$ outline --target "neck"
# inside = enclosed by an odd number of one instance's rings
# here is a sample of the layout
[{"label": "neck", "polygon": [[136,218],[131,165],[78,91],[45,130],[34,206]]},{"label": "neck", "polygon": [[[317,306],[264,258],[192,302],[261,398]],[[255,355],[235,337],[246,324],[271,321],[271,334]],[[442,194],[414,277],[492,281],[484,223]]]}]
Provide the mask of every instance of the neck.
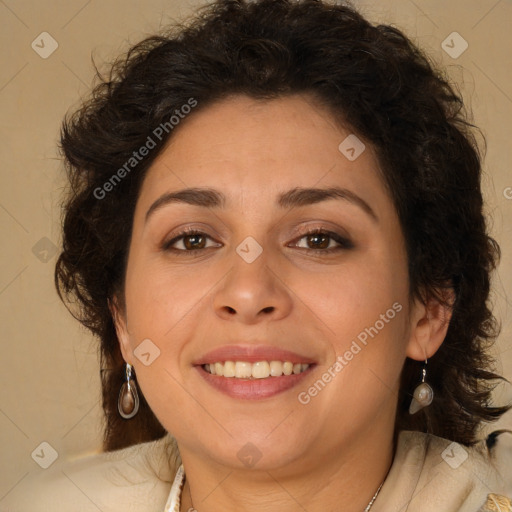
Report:
[{"label": "neck", "polygon": [[262,510],[270,512],[295,512],[300,509],[310,512],[321,512],[341,509],[345,512],[364,512],[379,487],[386,477],[392,461],[393,455],[392,436],[385,443],[379,434],[372,437],[364,439],[363,449],[359,443],[353,444],[357,449],[344,446],[335,452],[331,450],[321,456],[305,458],[301,461],[297,460],[285,467],[265,470],[234,470],[230,468],[212,467],[204,464],[204,460],[182,454],[182,458],[186,469],[186,480],[182,494],[181,512],[194,509],[198,512],[215,512],[220,509],[226,512],[258,512]]}]

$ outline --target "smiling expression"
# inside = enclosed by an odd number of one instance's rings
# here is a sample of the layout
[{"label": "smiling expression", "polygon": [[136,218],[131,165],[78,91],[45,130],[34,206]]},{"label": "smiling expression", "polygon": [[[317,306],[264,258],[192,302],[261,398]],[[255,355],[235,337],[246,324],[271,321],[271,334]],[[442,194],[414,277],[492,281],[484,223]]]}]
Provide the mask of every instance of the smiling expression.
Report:
[{"label": "smiling expression", "polygon": [[[397,214],[380,174],[378,161],[370,145],[352,162],[337,147],[352,133],[338,126],[330,115],[305,94],[262,102],[237,95],[192,113],[182,124],[146,174],[136,206],[125,279],[125,320],[118,329],[124,359],[133,365],[143,393],[163,426],[177,438],[180,450],[206,454],[223,464],[239,464],[235,454],[249,441],[265,454],[262,463],[268,468],[342,449],[373,425],[388,431],[393,429],[400,372],[405,359],[411,333],[406,249]],[[359,334],[373,325],[396,302],[404,308],[376,334],[306,406],[296,396],[316,382],[350,347]],[[147,366],[133,354],[142,341],[148,339],[161,353]]]}]

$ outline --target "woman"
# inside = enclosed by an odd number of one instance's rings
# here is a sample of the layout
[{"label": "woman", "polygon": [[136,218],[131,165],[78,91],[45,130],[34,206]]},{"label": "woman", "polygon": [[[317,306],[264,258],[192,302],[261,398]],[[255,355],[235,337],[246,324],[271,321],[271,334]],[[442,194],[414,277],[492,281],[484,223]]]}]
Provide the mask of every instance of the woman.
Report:
[{"label": "woman", "polygon": [[[79,300],[78,318],[101,340],[103,401],[106,416],[105,453],[56,470],[44,480],[48,495],[60,484],[57,501],[62,510],[81,502],[92,510],[247,511],[447,511],[511,510],[512,486],[510,432],[495,432],[485,440],[478,436],[481,422],[497,420],[508,408],[490,406],[490,395],[497,378],[488,351],[498,329],[487,303],[491,273],[499,257],[499,247],[488,235],[482,209],[480,158],[473,133],[463,114],[461,99],[425,56],[396,28],[372,25],[351,8],[310,1],[263,0],[255,2],[218,0],[187,25],[136,45],[79,111],[65,122],[61,139],[72,189],[65,210],[63,250],[55,269],[59,293]],[[34,500],[44,509],[44,495]]]}]

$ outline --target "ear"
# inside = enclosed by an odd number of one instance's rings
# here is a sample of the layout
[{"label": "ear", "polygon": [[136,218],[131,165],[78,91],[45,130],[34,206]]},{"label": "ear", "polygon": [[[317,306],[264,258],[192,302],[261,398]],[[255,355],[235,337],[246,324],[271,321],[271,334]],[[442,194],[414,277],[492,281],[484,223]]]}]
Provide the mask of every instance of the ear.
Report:
[{"label": "ear", "polygon": [[445,339],[451,318],[453,307],[455,300],[455,294],[452,288],[437,290],[442,300],[432,297],[425,302],[420,299],[415,299],[410,315],[410,336],[406,351],[406,355],[410,358],[415,360],[422,361],[431,357],[435,354]]},{"label": "ear", "polygon": [[131,348],[130,338],[128,330],[125,311],[123,307],[121,307],[118,297],[114,297],[112,300],[108,299],[108,305],[113,319],[120,348],[123,358],[126,362],[133,365],[133,352]]}]

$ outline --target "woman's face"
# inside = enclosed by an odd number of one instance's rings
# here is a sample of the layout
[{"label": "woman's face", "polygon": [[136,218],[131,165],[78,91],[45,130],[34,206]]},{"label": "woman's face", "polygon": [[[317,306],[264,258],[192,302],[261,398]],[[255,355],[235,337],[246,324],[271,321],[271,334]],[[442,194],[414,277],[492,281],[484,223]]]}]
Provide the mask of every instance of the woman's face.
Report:
[{"label": "woman's face", "polygon": [[[270,101],[258,101],[242,96],[232,97],[194,113],[180,125],[172,140],[148,171],[136,206],[125,284],[125,326],[119,329],[123,355],[134,367],[139,384],[158,420],[176,437],[183,457],[193,453],[217,464],[234,467],[251,464],[267,469],[329,456],[380,436],[386,439],[393,431],[400,371],[414,339],[405,247],[396,212],[379,174],[377,160],[368,143],[365,149],[352,133],[336,126],[331,116],[306,96],[298,95]],[[209,374],[203,365],[227,361],[257,364],[222,364],[222,371],[254,372],[255,378],[249,379]],[[288,374],[289,362],[311,365],[303,373],[266,377],[269,371]]]}]

